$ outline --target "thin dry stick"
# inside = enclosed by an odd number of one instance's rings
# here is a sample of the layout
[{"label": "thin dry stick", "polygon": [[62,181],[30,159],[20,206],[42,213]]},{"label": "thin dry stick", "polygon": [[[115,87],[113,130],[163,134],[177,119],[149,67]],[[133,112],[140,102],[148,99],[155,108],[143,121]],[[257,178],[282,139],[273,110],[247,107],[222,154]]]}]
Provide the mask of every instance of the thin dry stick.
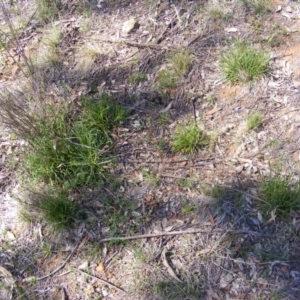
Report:
[{"label": "thin dry stick", "polygon": [[90,274],[86,272],[79,269],[75,269],[78,271],[86,275],[96,279],[102,283],[107,285],[119,291],[127,294],[128,293],[124,290],[107,281],[96,276]]},{"label": "thin dry stick", "polygon": [[192,229],[194,230],[178,231],[164,232],[160,233],[150,234],[137,235],[124,237],[114,237],[101,239],[99,242],[102,243],[110,241],[119,241],[130,240],[147,238],[156,237],[167,236],[185,234],[206,233],[212,234],[215,233],[224,232],[240,234],[249,234],[265,236],[270,236],[259,232],[247,230],[234,230],[216,229],[212,230],[198,229]]},{"label": "thin dry stick", "polygon": [[[147,164],[160,163],[171,164],[175,164],[185,162],[191,161],[196,163],[199,162],[210,161],[216,159],[212,157],[207,157],[209,158],[199,159],[201,160],[193,159],[186,159],[174,161],[166,161],[162,160],[148,161],[137,160],[133,160],[129,159],[125,161],[127,162],[132,163],[142,163],[140,162]],[[147,151],[149,151],[148,149]]]},{"label": "thin dry stick", "polygon": [[66,264],[71,258],[76,251],[81,242],[82,239],[85,233],[84,231],[82,235],[79,239],[77,243],[72,251],[63,263],[56,269],[50,273],[44,276],[40,277],[35,280],[39,281],[45,279],[53,275],[63,268]]},{"label": "thin dry stick", "polygon": [[128,46],[140,48],[152,48],[157,49],[168,50],[168,47],[164,46],[160,46],[159,44],[155,44],[139,43],[133,41],[123,40],[117,40],[99,39],[95,39],[95,40],[106,43],[119,44],[125,44]]}]

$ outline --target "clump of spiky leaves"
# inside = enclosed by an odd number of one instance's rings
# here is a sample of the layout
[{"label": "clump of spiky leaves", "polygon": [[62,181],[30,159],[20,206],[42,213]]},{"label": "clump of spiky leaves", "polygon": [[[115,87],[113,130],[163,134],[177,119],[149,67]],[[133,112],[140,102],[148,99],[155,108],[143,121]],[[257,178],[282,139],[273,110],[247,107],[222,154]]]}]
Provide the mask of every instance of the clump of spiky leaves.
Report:
[{"label": "clump of spiky leaves", "polygon": [[80,109],[75,110],[61,103],[49,104],[43,102],[33,103],[28,99],[18,97],[10,93],[0,96],[1,116],[4,122],[10,125],[12,130],[23,139],[27,141],[29,145],[25,150],[24,156],[26,169],[32,179],[38,181],[68,187],[91,185],[105,177],[105,168],[112,160],[110,150],[112,143],[111,130],[126,118],[126,110],[107,95],[101,95],[97,98],[82,98]]},{"label": "clump of spiky leaves", "polygon": [[257,113],[250,114],[247,116],[246,125],[247,130],[254,130],[258,128],[262,123],[262,116],[261,114],[257,112]]},{"label": "clump of spiky leaves", "polygon": [[268,0],[242,0],[242,2],[247,9],[252,10],[257,14],[260,15],[264,15],[271,12],[270,3],[272,1]]},{"label": "clump of spiky leaves", "polygon": [[61,1],[57,0],[35,0],[36,4],[37,15],[38,15],[40,19],[44,22],[48,22],[54,20],[58,13],[60,8]]},{"label": "clump of spiky leaves", "polygon": [[274,24],[276,25],[273,25],[270,31],[270,35],[267,39],[267,43],[272,47],[275,47],[281,45],[283,42],[283,38],[284,36],[289,34],[289,31],[284,27],[278,24]]},{"label": "clump of spiky leaves", "polygon": [[129,79],[132,84],[143,82],[147,80],[147,75],[144,73],[137,71],[136,71],[132,73]]},{"label": "clump of spiky leaves", "polygon": [[179,77],[183,76],[188,72],[191,67],[192,64],[190,52],[186,50],[180,50],[176,52],[175,52],[171,58],[172,65],[174,72],[175,76]]},{"label": "clump of spiky leaves", "polygon": [[300,182],[298,181],[292,185],[291,179],[291,175],[286,177],[281,176],[278,170],[269,173],[271,174],[267,177],[262,179],[260,186],[260,197],[265,201],[261,203],[262,211],[266,214],[276,211],[275,214],[279,219],[283,219],[287,217],[291,211],[300,209]]},{"label": "clump of spiky leaves", "polygon": [[202,147],[205,146],[209,145],[209,136],[193,122],[191,122],[187,124],[179,124],[175,130],[175,131],[171,144],[172,148],[174,152],[181,152],[187,154],[191,154],[195,152]]},{"label": "clump of spiky leaves", "polygon": [[264,51],[255,49],[248,44],[247,43],[238,41],[233,46],[230,50],[221,54],[220,61],[220,66],[226,80],[231,83],[244,82],[248,82],[257,79],[261,78],[264,74],[268,72],[269,68],[269,59],[270,57],[268,53]]},{"label": "clump of spiky leaves", "polygon": [[92,68],[94,63],[102,57],[104,53],[103,48],[100,44],[96,43],[88,43],[78,48],[76,54],[76,71],[82,72],[86,73],[91,71]]},{"label": "clump of spiky leaves", "polygon": [[57,25],[51,24],[53,25],[49,26],[46,30],[44,30],[40,45],[39,45],[38,49],[37,58],[37,63],[36,61],[37,66],[42,65],[48,66],[47,65],[53,66],[57,65],[61,57],[61,51],[60,46],[59,48],[62,38],[61,26]]},{"label": "clump of spiky leaves", "polygon": [[177,79],[173,71],[165,70],[163,70],[159,72],[157,77],[158,87],[159,89],[164,91],[167,90],[173,89],[177,87]]},{"label": "clump of spiky leaves", "polygon": [[207,15],[209,19],[214,21],[221,20],[227,20],[232,18],[231,14],[228,11],[225,6],[223,2],[218,0],[212,0],[207,3],[206,9]]},{"label": "clump of spiky leaves", "polygon": [[35,192],[30,194],[30,203],[25,203],[25,210],[21,212],[21,217],[25,220],[30,221],[34,221],[38,220],[45,221],[49,225],[55,230],[67,229],[71,228],[76,219],[76,216],[78,208],[76,204],[69,198],[66,192],[58,189],[48,188],[39,193]]},{"label": "clump of spiky leaves", "polygon": [[112,161],[107,152],[112,145],[110,132],[119,122],[125,119],[126,111],[108,96],[104,95],[98,99],[82,98],[82,110],[80,114],[72,118],[69,117],[70,111],[60,109],[59,111],[53,107],[48,107],[47,115],[40,119],[36,120],[33,134],[28,134],[27,139],[31,146],[26,156],[28,172],[34,177],[47,183],[55,183],[61,186],[70,187],[90,185],[104,178],[105,166]]}]

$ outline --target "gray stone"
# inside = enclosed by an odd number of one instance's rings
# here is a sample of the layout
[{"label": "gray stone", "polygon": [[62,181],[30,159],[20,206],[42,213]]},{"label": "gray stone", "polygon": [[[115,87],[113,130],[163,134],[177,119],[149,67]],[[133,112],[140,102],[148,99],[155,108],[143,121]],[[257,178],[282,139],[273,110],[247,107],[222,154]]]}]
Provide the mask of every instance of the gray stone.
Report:
[{"label": "gray stone", "polygon": [[134,19],[131,19],[127,21],[123,24],[122,31],[123,34],[128,34],[135,30],[139,28],[140,24]]}]

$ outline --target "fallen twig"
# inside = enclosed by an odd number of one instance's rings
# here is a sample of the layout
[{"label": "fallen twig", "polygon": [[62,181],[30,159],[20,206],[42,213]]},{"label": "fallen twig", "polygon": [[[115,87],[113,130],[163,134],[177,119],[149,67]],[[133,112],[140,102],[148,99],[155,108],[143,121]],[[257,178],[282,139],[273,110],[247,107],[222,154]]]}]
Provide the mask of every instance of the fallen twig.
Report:
[{"label": "fallen twig", "polygon": [[77,243],[72,251],[63,263],[56,269],[50,273],[44,276],[37,278],[36,277],[36,281],[39,281],[47,278],[53,275],[63,268],[66,264],[71,258],[76,251],[81,242],[82,239],[85,233],[84,231],[82,235],[79,239]]},{"label": "fallen twig", "polygon": [[128,293],[124,290],[109,282],[94,275],[88,273],[79,269],[75,269],[78,271],[86,275],[96,279],[102,283],[107,285],[119,291],[127,294]]},{"label": "fallen twig", "polygon": [[270,236],[263,233],[258,232],[249,230],[236,230],[216,229],[211,230],[201,229],[194,229],[190,230],[182,231],[160,232],[162,233],[146,234],[138,235],[123,237],[114,237],[101,239],[99,242],[102,243],[110,241],[119,241],[130,240],[147,238],[156,237],[167,236],[185,234],[206,233],[210,234],[224,232],[240,234],[249,234],[265,236]]},{"label": "fallen twig", "polygon": [[117,44],[125,44],[128,46],[140,48],[151,48],[156,49],[169,50],[169,48],[165,46],[162,46],[158,44],[140,43],[135,42],[126,40],[119,40],[97,39],[97,41],[104,42],[104,43]]},{"label": "fallen twig", "polygon": [[[142,163],[149,164],[158,163],[169,164],[173,164],[185,162],[189,162],[190,161],[194,163],[206,161],[210,161],[216,159],[213,157],[208,157],[210,158],[205,158],[198,160],[191,159],[187,159],[172,161],[157,160],[151,161],[135,160],[131,159],[127,159],[126,162],[133,163]],[[164,176],[167,177],[169,177],[169,175]],[[138,150],[140,149],[136,149],[134,150]],[[149,151],[148,149],[147,151]]]}]

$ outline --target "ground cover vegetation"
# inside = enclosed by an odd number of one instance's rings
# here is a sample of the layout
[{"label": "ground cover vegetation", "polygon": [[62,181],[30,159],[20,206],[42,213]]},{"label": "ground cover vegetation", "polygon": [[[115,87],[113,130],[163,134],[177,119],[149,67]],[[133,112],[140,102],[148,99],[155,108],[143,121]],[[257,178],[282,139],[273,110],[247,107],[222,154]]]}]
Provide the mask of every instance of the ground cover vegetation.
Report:
[{"label": "ground cover vegetation", "polygon": [[299,216],[300,204],[298,111],[299,65],[299,3],[295,1],[248,0],[234,1],[132,1],[118,0],[93,2],[41,0],[24,2],[0,0],[0,110],[1,123],[0,196],[0,299],[297,299],[299,288]]}]

